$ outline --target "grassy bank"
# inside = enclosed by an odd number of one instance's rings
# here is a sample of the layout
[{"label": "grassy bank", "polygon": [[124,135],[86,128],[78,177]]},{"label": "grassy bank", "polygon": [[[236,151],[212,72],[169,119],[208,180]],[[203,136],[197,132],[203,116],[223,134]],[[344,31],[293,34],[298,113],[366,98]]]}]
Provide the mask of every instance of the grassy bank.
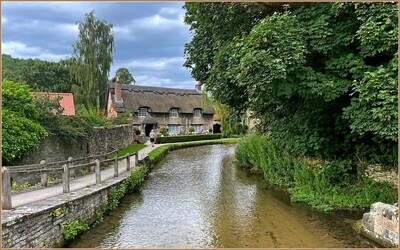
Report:
[{"label": "grassy bank", "polygon": [[[133,142],[133,143],[129,145],[125,148],[122,149],[118,151],[118,155],[119,157],[122,156],[133,153],[137,152],[142,149],[146,147],[147,146],[143,144],[139,144],[135,142]],[[113,153],[106,158],[111,159],[115,157],[115,153]]]},{"label": "grassy bank", "polygon": [[216,144],[230,144],[237,143],[239,139],[237,138],[233,138],[229,139],[224,139],[214,140],[202,141],[190,142],[171,144],[161,146],[152,151],[148,155],[151,161],[151,162],[155,163],[157,162],[169,151],[181,148],[191,147],[198,146]]},{"label": "grassy bank", "polygon": [[379,183],[367,178],[363,174],[363,166],[350,160],[342,160],[328,161],[319,159],[301,158],[296,158],[283,151],[278,151],[270,139],[264,136],[250,136],[241,141],[236,150],[236,158],[239,164],[250,168],[255,172],[263,174],[266,180],[273,184],[289,190],[292,202],[304,202],[310,204],[313,208],[324,211],[328,211],[336,209],[368,208],[373,203],[379,201],[387,203],[393,203],[397,201],[397,189],[386,183]]}]

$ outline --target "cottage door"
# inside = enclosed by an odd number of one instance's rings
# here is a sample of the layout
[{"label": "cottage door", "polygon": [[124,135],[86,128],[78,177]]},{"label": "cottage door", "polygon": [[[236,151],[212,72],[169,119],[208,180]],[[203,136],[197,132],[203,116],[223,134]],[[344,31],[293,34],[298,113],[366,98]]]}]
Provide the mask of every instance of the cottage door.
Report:
[{"label": "cottage door", "polygon": [[146,136],[150,136],[149,135],[154,126],[154,124],[146,124],[145,127],[145,132]]}]

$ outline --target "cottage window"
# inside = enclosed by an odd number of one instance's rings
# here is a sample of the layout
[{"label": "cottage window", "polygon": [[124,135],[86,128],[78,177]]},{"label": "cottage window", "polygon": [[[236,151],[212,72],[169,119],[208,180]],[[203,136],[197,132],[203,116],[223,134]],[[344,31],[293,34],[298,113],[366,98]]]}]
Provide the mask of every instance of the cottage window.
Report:
[{"label": "cottage window", "polygon": [[146,117],[148,113],[148,109],[146,108],[139,108],[138,112],[138,116],[141,117]]},{"label": "cottage window", "polygon": [[193,125],[194,131],[194,133],[202,133],[202,125]]},{"label": "cottage window", "polygon": [[201,118],[201,110],[200,109],[196,109],[195,108],[193,117],[196,118]]},{"label": "cottage window", "polygon": [[170,110],[170,118],[178,118],[178,109],[174,109],[176,108]]},{"label": "cottage window", "polygon": [[180,125],[168,125],[168,133],[171,134],[180,134]]}]

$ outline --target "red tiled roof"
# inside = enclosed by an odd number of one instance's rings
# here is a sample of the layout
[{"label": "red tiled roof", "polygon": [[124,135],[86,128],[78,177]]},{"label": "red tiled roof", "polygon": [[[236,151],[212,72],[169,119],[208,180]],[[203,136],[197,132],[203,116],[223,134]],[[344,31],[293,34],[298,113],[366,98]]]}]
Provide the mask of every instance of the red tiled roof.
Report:
[{"label": "red tiled roof", "polygon": [[71,115],[75,115],[75,110],[73,98],[73,93],[50,93],[40,92],[36,92],[32,94],[39,95],[46,95],[50,98],[62,97],[62,98],[59,102],[60,106],[64,108],[62,115],[67,115],[65,116]]},{"label": "red tiled roof", "polygon": [[213,121],[219,121],[220,120],[218,115],[216,114],[214,114],[213,117]]}]

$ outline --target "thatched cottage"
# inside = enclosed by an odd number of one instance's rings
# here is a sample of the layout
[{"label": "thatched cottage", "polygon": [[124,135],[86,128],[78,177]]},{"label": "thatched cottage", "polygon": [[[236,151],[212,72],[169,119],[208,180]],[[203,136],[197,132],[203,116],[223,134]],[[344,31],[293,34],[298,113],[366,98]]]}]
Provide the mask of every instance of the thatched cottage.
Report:
[{"label": "thatched cottage", "polygon": [[209,101],[204,106],[202,94],[193,90],[155,87],[130,85],[122,84],[117,82],[115,83],[109,83],[108,87],[107,102],[107,111],[108,117],[113,117],[126,111],[132,112],[133,118],[133,124],[143,130],[148,135],[153,128],[167,127],[170,134],[184,134],[188,133],[190,127],[194,128],[195,133],[199,133],[213,129],[214,133],[220,133],[220,127],[219,122],[213,121],[214,109]]}]

